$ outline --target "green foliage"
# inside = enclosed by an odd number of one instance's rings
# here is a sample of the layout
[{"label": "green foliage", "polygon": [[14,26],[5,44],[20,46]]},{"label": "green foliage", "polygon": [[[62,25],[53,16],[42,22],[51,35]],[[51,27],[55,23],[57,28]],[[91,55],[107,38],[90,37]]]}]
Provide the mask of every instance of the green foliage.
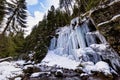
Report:
[{"label": "green foliage", "polygon": [[14,56],[15,54],[15,47],[16,47],[14,42],[13,42],[11,37],[6,37],[4,36],[0,41],[0,56],[3,57]]},{"label": "green foliage", "polygon": [[[23,30],[21,29],[26,27],[26,19],[27,15],[26,8],[26,4],[25,0],[9,0],[13,3],[9,3],[8,1],[4,0],[0,0],[0,24],[1,25],[0,27],[0,28],[4,29],[3,30],[2,34],[0,34],[0,57],[16,56],[21,55],[19,54],[23,53],[23,46],[25,45],[23,45],[25,41],[24,36],[23,38],[24,32],[22,31]],[[2,26],[1,24],[4,20],[2,19],[6,19],[6,24],[5,28],[2,27],[3,25]],[[10,33],[6,36],[7,35],[4,35],[6,31]],[[7,15],[7,20],[6,18]]]},{"label": "green foliage", "polygon": [[0,35],[0,37],[2,37],[0,40],[0,57],[6,57],[11,56],[15,57],[21,54],[22,52],[24,42],[24,38],[23,35],[19,35],[23,33],[21,32],[20,32],[18,33],[14,36],[13,37],[12,33],[8,36]]}]

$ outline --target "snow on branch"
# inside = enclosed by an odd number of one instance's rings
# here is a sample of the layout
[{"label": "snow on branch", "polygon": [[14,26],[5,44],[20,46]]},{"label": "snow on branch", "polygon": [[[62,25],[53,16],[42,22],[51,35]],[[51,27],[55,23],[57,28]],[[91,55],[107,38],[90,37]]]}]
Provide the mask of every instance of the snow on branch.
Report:
[{"label": "snow on branch", "polygon": [[6,57],[8,58],[4,58],[0,59],[0,62],[6,61],[10,61],[14,59],[11,57]]},{"label": "snow on branch", "polygon": [[110,20],[106,21],[98,24],[97,27],[98,27],[111,22],[115,22],[119,17],[120,19],[120,14],[119,14],[115,16]]}]

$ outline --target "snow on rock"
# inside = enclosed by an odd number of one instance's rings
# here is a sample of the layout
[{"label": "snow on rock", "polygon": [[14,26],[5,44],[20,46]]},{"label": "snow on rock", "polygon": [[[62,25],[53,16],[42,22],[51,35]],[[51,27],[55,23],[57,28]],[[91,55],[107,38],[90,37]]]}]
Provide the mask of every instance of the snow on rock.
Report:
[{"label": "snow on rock", "polygon": [[16,78],[14,79],[16,80],[22,80],[22,78],[20,77]]},{"label": "snow on rock", "polygon": [[109,65],[105,62],[104,61],[100,61],[95,64],[92,62],[84,62],[80,64],[83,66],[83,71],[89,74],[91,74],[91,71],[95,71],[102,72],[106,75],[111,75],[110,69]]},{"label": "snow on rock", "polygon": [[22,68],[24,69],[28,69],[28,67],[33,67],[35,65],[27,65]]},{"label": "snow on rock", "polygon": [[30,77],[35,78],[33,77],[38,77],[43,74],[50,74],[50,72],[35,72],[37,73],[33,73]]},{"label": "snow on rock", "polygon": [[81,64],[83,67],[83,71],[89,74],[91,74],[91,71],[94,70],[95,70],[95,66],[93,62],[88,62],[90,61],[86,62],[81,63]]},{"label": "snow on rock", "polygon": [[[79,64],[80,63],[74,60],[72,60],[67,57],[61,56],[56,54],[52,51],[49,51],[46,56],[42,61],[41,64],[45,65],[43,64],[50,66],[58,65],[56,66],[61,67],[62,67],[70,69],[76,69],[76,68]],[[46,62],[48,63],[45,63]]]},{"label": "snow on rock", "polygon": [[119,14],[117,15],[116,15],[110,20],[103,22],[102,22],[97,25],[98,27],[103,25],[106,24],[110,23],[111,22],[116,20],[116,19],[120,17],[120,14]]},{"label": "snow on rock", "polygon": [[14,63],[20,66],[23,66],[25,63],[25,61],[23,60],[19,60]]},{"label": "snow on rock", "polygon": [[108,64],[106,62],[100,61],[95,64],[96,69],[96,71],[103,72],[104,72],[105,75],[112,74],[110,72],[110,68]]},{"label": "snow on rock", "polygon": [[79,19],[81,18],[77,17],[71,20],[71,24],[76,24],[74,23],[78,24],[79,23]]},{"label": "snow on rock", "polygon": [[89,46],[93,49],[97,49],[101,51],[102,51],[107,49],[107,45],[103,44],[93,44]]},{"label": "snow on rock", "polygon": [[64,72],[60,69],[58,69],[57,72],[59,72],[63,73]]},{"label": "snow on rock", "polygon": [[21,68],[17,68],[15,64],[15,62],[8,62],[4,61],[6,62],[1,62],[0,65],[0,80],[9,80],[9,78],[22,74],[22,69]]},{"label": "snow on rock", "polygon": [[33,77],[39,77],[40,73],[41,72],[37,72],[35,73],[34,73],[30,76]]},{"label": "snow on rock", "polygon": [[62,77],[63,75],[63,71],[59,69],[55,72],[55,76],[58,77]]}]

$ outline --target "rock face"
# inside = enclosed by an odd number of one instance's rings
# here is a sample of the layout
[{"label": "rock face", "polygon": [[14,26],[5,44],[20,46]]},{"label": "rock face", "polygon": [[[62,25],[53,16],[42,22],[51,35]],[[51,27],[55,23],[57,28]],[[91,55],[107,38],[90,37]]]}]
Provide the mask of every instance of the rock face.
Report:
[{"label": "rock face", "polygon": [[119,17],[120,13],[120,0],[115,0],[115,1],[109,4],[108,4],[105,6],[95,10],[96,11],[92,12],[91,16],[94,22],[97,27],[97,28],[105,37],[114,50],[120,55],[120,15]]}]

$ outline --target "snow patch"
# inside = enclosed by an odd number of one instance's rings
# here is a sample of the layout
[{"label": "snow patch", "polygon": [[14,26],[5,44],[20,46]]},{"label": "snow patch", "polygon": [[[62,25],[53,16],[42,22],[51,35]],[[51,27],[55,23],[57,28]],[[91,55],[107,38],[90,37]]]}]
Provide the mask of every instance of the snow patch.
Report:
[{"label": "snow patch", "polygon": [[50,72],[35,72],[37,73],[33,73],[30,77],[38,77],[42,74],[50,74]]},{"label": "snow patch", "polygon": [[[67,57],[61,56],[56,54],[52,51],[49,51],[46,56],[42,61],[41,64],[51,66],[57,65],[58,67],[62,67],[70,69],[76,69],[76,68],[80,63],[81,62],[77,62],[74,60],[72,60]],[[45,63],[46,62],[48,63]]]},{"label": "snow patch", "polygon": [[110,69],[109,65],[105,62],[104,61],[100,61],[95,64],[92,62],[84,62],[80,64],[83,66],[83,71],[89,74],[91,74],[91,71],[95,71],[102,72],[106,75],[111,75]]},{"label": "snow patch", "polygon": [[15,67],[17,66],[15,62],[8,62],[4,61],[6,62],[1,62],[0,65],[0,80],[9,80],[9,78],[22,74],[22,69],[20,68]]}]

